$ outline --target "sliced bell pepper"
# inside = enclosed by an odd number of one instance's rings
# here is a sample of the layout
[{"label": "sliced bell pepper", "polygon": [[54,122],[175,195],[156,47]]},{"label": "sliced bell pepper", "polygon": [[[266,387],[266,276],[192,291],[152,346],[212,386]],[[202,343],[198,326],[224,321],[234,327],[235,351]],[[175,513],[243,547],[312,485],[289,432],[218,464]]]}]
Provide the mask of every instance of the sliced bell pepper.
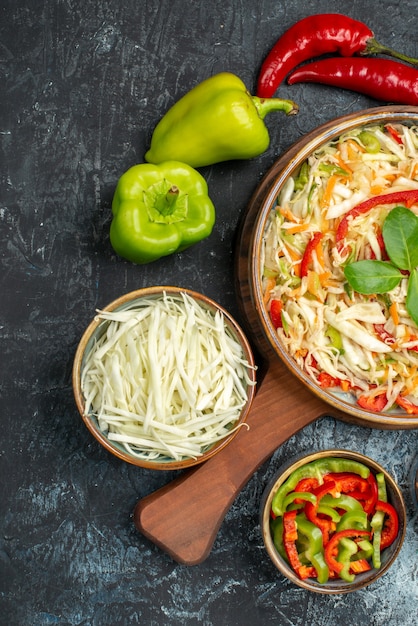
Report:
[{"label": "sliced bell pepper", "polygon": [[350,221],[362,214],[366,213],[373,208],[379,205],[382,205],[403,203],[408,207],[412,206],[414,203],[418,202],[418,189],[406,190],[372,197],[359,204],[349,211],[341,220],[336,231],[336,242],[338,243],[346,237]]},{"label": "sliced bell pepper", "polygon": [[323,476],[331,472],[352,472],[357,474],[366,479],[370,473],[370,469],[365,465],[357,461],[350,459],[335,457],[325,457],[301,466],[290,474],[290,475],[283,483],[276,492],[272,501],[272,510],[277,515],[283,515],[283,501],[287,494],[294,490],[299,481],[305,478],[316,478],[320,484],[323,482]]},{"label": "sliced bell pepper", "polygon": [[356,553],[358,549],[356,542],[348,537],[342,537],[339,542],[338,555],[336,560],[342,567],[338,573],[340,578],[348,582],[352,582],[355,578],[355,573],[350,572],[351,568],[351,559]]},{"label": "sliced bell pepper", "polygon": [[325,547],[325,560],[330,570],[340,575],[340,574],[345,564],[337,560],[339,545],[341,539],[346,538],[353,539],[371,536],[369,532],[370,531],[358,529],[347,529],[334,533],[331,539]]},{"label": "sliced bell pepper", "polygon": [[367,513],[362,509],[351,511],[346,512],[341,518],[336,527],[337,532],[348,529],[367,529],[367,525],[368,521]]},{"label": "sliced bell pepper", "polygon": [[361,510],[362,506],[360,502],[355,498],[349,495],[341,494],[340,496],[334,497],[327,495],[324,496],[321,501],[321,505],[325,505],[336,509],[346,511]]},{"label": "sliced bell pepper", "polygon": [[371,566],[367,559],[366,558],[356,559],[354,555],[351,561],[350,566],[350,573],[354,574],[358,574],[366,571],[370,571],[371,570]]},{"label": "sliced bell pepper", "polygon": [[319,486],[319,482],[317,478],[313,477],[305,477],[307,478],[302,478],[299,482],[295,487],[294,491],[303,492],[313,492],[314,489]]},{"label": "sliced bell pepper", "polygon": [[359,406],[367,410],[374,412],[381,412],[385,406],[387,402],[387,398],[385,392],[380,394],[372,395],[370,396],[362,395],[358,397],[357,402]]},{"label": "sliced bell pepper", "polygon": [[[373,553],[373,547],[371,542],[367,539],[362,539],[357,541],[358,548],[358,552],[353,556],[353,561],[358,560],[367,560],[371,558]],[[371,569],[370,565],[368,569]]]},{"label": "sliced bell pepper", "polygon": [[418,405],[413,403],[410,400],[400,395],[396,398],[396,403],[402,408],[410,415],[417,415],[418,413]]},{"label": "sliced bell pepper", "polygon": [[250,95],[241,79],[232,73],[222,72],[211,77],[198,84],[174,104],[158,123],[152,135],[150,148],[145,155],[145,160],[150,163],[160,163],[167,160],[181,161],[195,167],[201,167],[229,160],[252,158],[261,154],[268,148],[270,141],[268,130],[264,122],[265,115],[273,111],[282,111],[288,115],[297,114],[298,108],[294,101],[275,98],[261,98]]},{"label": "sliced bell pepper", "polygon": [[270,304],[270,317],[274,327],[277,329],[283,327],[282,316],[283,305],[281,301],[276,299],[273,299]]},{"label": "sliced bell pepper", "polygon": [[377,497],[378,501],[385,502],[387,502],[387,494],[386,483],[384,475],[382,472],[380,472],[376,474],[377,491],[378,491]]},{"label": "sliced bell pepper", "polygon": [[300,560],[296,544],[298,537],[296,522],[296,518],[297,510],[288,511],[283,514],[283,543],[288,561],[293,570],[301,577],[306,577],[306,572],[303,568],[303,564]]},{"label": "sliced bell pepper", "polygon": [[398,534],[399,528],[399,518],[396,509],[388,502],[377,501],[376,510],[379,512],[383,512],[385,516],[383,526],[381,533],[380,550],[383,550],[392,544]]},{"label": "sliced bell pepper", "polygon": [[128,260],[138,264],[148,263],[175,252],[179,252],[210,235],[215,221],[215,208],[208,194],[207,183],[201,174],[186,164],[172,161],[167,161],[159,165],[141,164],[132,167],[122,175],[118,182],[112,204],[113,218],[110,229],[110,242],[116,253]]},{"label": "sliced bell pepper", "polygon": [[301,277],[304,277],[308,275],[309,266],[312,262],[314,252],[317,246],[320,242],[323,237],[323,233],[319,231],[314,233],[312,237],[307,244],[303,255],[301,264],[300,273]]},{"label": "sliced bell pepper", "polygon": [[301,534],[308,539],[308,547],[305,553],[308,560],[312,564],[315,569],[315,575],[319,583],[323,584],[329,579],[329,570],[327,565],[326,565],[323,553],[323,545],[322,534],[319,528],[308,520],[302,515],[297,515],[296,520],[298,535]]},{"label": "sliced bell pepper", "polygon": [[374,568],[379,569],[381,565],[381,544],[382,534],[384,519],[385,515],[383,511],[377,510],[374,514],[371,520],[370,525],[372,529],[373,536],[372,541],[373,548],[372,561]]},{"label": "sliced bell pepper", "polygon": [[316,495],[316,502],[306,502],[304,510],[305,510],[306,518],[320,528],[323,536],[323,541],[324,545],[328,542],[330,533],[335,529],[335,523],[332,519],[320,517],[318,515],[318,507],[321,500],[326,494],[336,495],[337,490],[335,482],[331,481],[327,481],[315,489],[313,493]]},{"label": "sliced bell pepper", "polygon": [[283,505],[285,511],[292,503],[301,504],[304,500],[314,504],[317,499],[315,494],[310,492],[300,492],[294,491],[285,497]]}]

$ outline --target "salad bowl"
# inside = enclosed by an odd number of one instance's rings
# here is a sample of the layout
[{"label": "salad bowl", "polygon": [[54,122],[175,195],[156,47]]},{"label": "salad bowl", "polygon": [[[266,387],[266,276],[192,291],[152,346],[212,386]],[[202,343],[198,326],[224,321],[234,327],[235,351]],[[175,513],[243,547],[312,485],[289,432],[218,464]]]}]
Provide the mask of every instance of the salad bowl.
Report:
[{"label": "salad bowl", "polygon": [[[400,319],[395,330],[393,321],[381,314],[390,292],[389,286],[379,293],[354,298],[356,283],[351,287],[346,277],[349,254],[367,244],[342,238],[343,227],[353,229],[352,212],[373,202],[375,197],[391,199],[390,208],[405,204],[418,214],[417,143],[418,108],[387,106],[363,111],[336,119],[316,129],[292,146],[272,167],[253,196],[243,226],[241,253],[237,267],[238,287],[243,295],[242,306],[251,328],[257,327],[256,340],[264,354],[273,352],[308,389],[336,410],[351,416],[353,420],[383,428],[416,428],[418,424],[418,402],[413,400],[416,384],[412,381],[416,365],[417,343],[406,343],[408,350],[402,350]],[[376,184],[363,190],[360,182],[378,159],[385,173],[385,182],[398,175],[401,184],[384,185],[376,173]],[[396,129],[415,128],[410,157]],[[330,203],[327,212],[321,211],[326,225],[321,233],[318,219],[306,217],[306,211],[319,212],[320,201]],[[339,149],[344,139],[353,151],[359,145],[360,165],[346,152],[344,163]],[[408,338],[418,338],[417,315],[414,320],[408,319]],[[398,286],[395,295],[402,319],[408,316]],[[312,323],[315,328],[301,339],[294,330],[298,326],[307,326]],[[381,228],[382,214],[389,212],[383,199],[375,212]],[[403,159],[413,171],[409,179],[398,172]],[[316,249],[328,262],[324,269],[318,256],[312,257],[312,251],[321,239],[321,250]],[[338,228],[346,250],[338,255],[335,239]],[[395,273],[399,271],[387,256],[377,259]],[[404,386],[392,368],[405,367]],[[379,384],[382,390],[391,387],[393,394],[382,401]],[[374,262],[381,251],[372,250],[363,254]],[[369,330],[380,327],[381,335],[361,333],[365,325]],[[305,252],[312,246],[308,267],[303,267]],[[377,227],[374,223],[372,248],[378,245]],[[379,145],[372,147],[362,145],[359,137]],[[350,354],[356,362],[352,370],[346,365]],[[346,362],[339,368],[338,350]],[[335,196],[325,199],[333,184]],[[357,231],[363,236],[362,228],[371,228],[360,223]],[[363,372],[371,368],[375,370],[368,378]],[[302,290],[302,298],[298,300],[294,293]],[[338,335],[334,344],[329,332]],[[314,317],[320,319],[322,326],[313,322]],[[286,299],[290,306],[281,308]],[[294,254],[300,244],[299,257]],[[323,190],[317,190],[324,179]],[[403,235],[396,232],[392,239]],[[408,194],[413,197],[408,205]],[[381,349],[384,356],[375,353]]]}]

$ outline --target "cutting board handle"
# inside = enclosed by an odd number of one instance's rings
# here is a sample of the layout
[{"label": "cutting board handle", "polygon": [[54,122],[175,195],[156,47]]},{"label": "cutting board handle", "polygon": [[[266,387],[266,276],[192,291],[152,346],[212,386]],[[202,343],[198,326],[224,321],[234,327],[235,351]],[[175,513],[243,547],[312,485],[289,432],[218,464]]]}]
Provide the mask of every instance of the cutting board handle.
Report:
[{"label": "cutting board handle", "polygon": [[138,530],[178,562],[187,565],[194,565],[203,561],[210,552],[221,524],[232,503],[253,474],[281,444],[303,427],[327,412],[328,405],[314,396],[277,360],[270,365],[253,402],[247,421],[249,429],[243,426],[230,444],[209,460],[184,473],[163,487],[140,500],[134,509],[134,521]]}]

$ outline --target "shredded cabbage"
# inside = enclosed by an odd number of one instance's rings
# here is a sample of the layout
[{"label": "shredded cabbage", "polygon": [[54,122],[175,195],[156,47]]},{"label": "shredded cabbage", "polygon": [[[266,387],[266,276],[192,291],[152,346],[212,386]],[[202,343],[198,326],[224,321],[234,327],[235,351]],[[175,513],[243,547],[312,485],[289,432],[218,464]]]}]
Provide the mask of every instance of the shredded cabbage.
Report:
[{"label": "shredded cabbage", "polygon": [[[350,393],[358,400],[360,396],[372,398],[385,393],[386,401],[385,410],[399,411],[395,400],[401,396],[418,405],[418,328],[406,311],[406,280],[387,293],[378,295],[362,295],[352,290],[344,277],[344,266],[351,262],[366,259],[385,260],[385,250],[382,244],[382,224],[394,205],[383,204],[350,219],[347,234],[342,242],[335,239],[339,221],[361,202],[369,198],[397,191],[418,189],[418,126],[393,122],[390,133],[385,125],[370,125],[352,130],[318,148],[308,159],[302,177],[297,171],[291,182],[287,182],[267,220],[262,255],[262,285],[266,306],[269,311],[272,300],[280,300],[282,308],[282,322],[276,330],[284,347],[309,377],[322,386],[333,387],[333,393]],[[304,252],[312,234],[319,231],[323,234],[319,247],[313,251],[307,275],[301,276],[301,264]],[[373,139],[373,145],[381,148],[368,151],[363,132]],[[418,216],[418,203],[408,207]]]},{"label": "shredded cabbage", "polygon": [[203,306],[183,291],[179,296],[164,293],[162,297],[138,300],[127,308],[110,312],[98,311],[99,329],[103,330],[88,353],[81,374],[81,386],[85,401],[85,415],[93,415],[109,440],[122,446],[134,456],[146,460],[197,458],[218,441],[230,435],[248,399],[248,387],[256,384],[249,371],[255,369],[246,359],[242,346],[227,325],[223,315]]}]

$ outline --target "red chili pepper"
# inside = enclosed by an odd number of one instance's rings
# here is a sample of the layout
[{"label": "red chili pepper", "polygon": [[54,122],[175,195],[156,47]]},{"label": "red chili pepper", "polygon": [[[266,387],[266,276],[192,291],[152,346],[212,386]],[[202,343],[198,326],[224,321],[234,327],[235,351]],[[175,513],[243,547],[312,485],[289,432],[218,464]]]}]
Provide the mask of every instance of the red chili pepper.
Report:
[{"label": "red chili pepper", "polygon": [[342,537],[348,537],[354,539],[358,537],[363,537],[367,536],[370,537],[370,533],[368,531],[364,530],[347,529],[335,533],[331,538],[325,547],[325,559],[329,569],[339,574],[345,565],[342,563],[337,561],[335,557],[338,555],[338,545]]},{"label": "red chili pepper", "polygon": [[289,72],[295,67],[306,60],[326,54],[338,53],[344,57],[351,57],[357,54],[363,55],[372,54],[384,54],[395,57],[410,63],[414,64],[418,61],[389,48],[379,43],[374,37],[372,30],[363,23],[341,14],[314,14],[299,21],[289,28],[277,41],[262,64],[257,83],[257,96],[264,98],[270,98]]},{"label": "red chili pepper", "polygon": [[383,393],[372,396],[367,396],[363,395],[358,397],[357,402],[359,406],[367,410],[375,412],[381,412],[385,406],[387,402],[386,394]]},{"label": "red chili pepper", "polygon": [[270,317],[273,324],[275,328],[277,328],[282,327],[282,319],[281,315],[283,307],[283,305],[281,301],[277,300],[272,300],[270,306]]},{"label": "red chili pepper", "polygon": [[381,534],[381,538],[380,549],[383,550],[391,545],[397,536],[399,529],[399,520],[398,515],[394,507],[388,502],[384,502],[379,500],[376,504],[376,510],[384,512],[385,516],[383,528]]},{"label": "red chili pepper", "polygon": [[415,203],[418,202],[418,189],[401,191],[372,197],[359,204],[352,209],[343,217],[338,226],[336,233],[336,241],[338,242],[344,239],[347,235],[349,222],[353,219],[377,206],[381,204],[395,204],[402,203],[409,208]]},{"label": "red chili pepper", "polygon": [[418,405],[415,404],[410,401],[406,398],[402,396],[398,396],[396,399],[396,403],[402,408],[410,415],[417,415],[418,413]]},{"label": "red chili pepper", "polygon": [[418,70],[414,68],[393,60],[377,58],[357,58],[343,59],[336,57],[332,57],[307,64],[291,73],[287,81],[289,85],[303,82],[318,83],[340,88],[346,89],[360,93],[381,101],[418,106]]},{"label": "red chili pepper", "polygon": [[300,273],[301,277],[307,276],[310,263],[312,262],[313,253],[316,247],[322,238],[324,234],[319,231],[314,233],[307,245],[301,262],[301,266]]}]

